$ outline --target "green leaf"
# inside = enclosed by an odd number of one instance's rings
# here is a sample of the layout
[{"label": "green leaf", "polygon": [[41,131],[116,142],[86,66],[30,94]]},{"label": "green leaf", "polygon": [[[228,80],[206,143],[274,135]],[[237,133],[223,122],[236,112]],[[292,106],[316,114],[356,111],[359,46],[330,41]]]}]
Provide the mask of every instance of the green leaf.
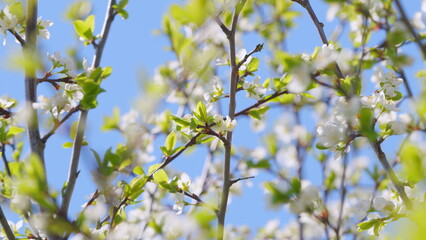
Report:
[{"label": "green leaf", "polygon": [[364,231],[368,230],[376,225],[377,221],[376,219],[373,219],[371,220],[359,223],[358,226],[358,232]]},{"label": "green leaf", "polygon": [[11,126],[8,130],[6,137],[6,139],[9,139],[25,131],[25,129],[23,128],[18,127],[14,126]]},{"label": "green leaf", "polygon": [[66,142],[61,146],[64,148],[72,148],[73,146],[73,142]]},{"label": "green leaf", "polygon": [[18,23],[23,23],[23,22],[25,19],[25,12],[22,6],[22,2],[16,2],[16,3],[9,5],[9,12],[12,14],[18,19]]},{"label": "green leaf", "polygon": [[[166,182],[165,183],[169,182],[169,179],[166,172],[162,169],[156,170],[162,165],[160,164],[153,164],[155,165],[151,165],[148,170],[148,175],[150,175],[154,172],[153,177],[155,183],[159,184],[162,182]],[[163,188],[160,184],[159,186]]]},{"label": "green leaf", "polygon": [[112,74],[112,67],[108,66],[102,69],[101,80],[103,80],[108,77]]},{"label": "green leaf", "polygon": [[113,111],[113,116],[111,117],[106,116],[104,117],[104,121],[101,129],[104,131],[115,129],[119,129],[120,117],[120,112],[119,108],[115,107]]},{"label": "green leaf", "polygon": [[94,149],[90,149],[92,152],[95,158],[98,165],[99,166],[103,165],[102,164],[102,161],[99,155]]},{"label": "green leaf", "polygon": [[248,114],[253,118],[259,120],[261,120],[261,116],[258,111],[257,109],[252,109],[250,110],[249,110]]},{"label": "green leaf", "polygon": [[364,108],[363,107],[360,111],[360,131],[362,135],[368,138],[371,142],[375,142],[377,139],[377,134],[374,129],[374,113],[372,109]]},{"label": "green leaf", "polygon": [[200,121],[206,123],[208,119],[207,115],[206,106],[200,101],[199,101],[194,112],[193,113],[196,118]]},{"label": "green leaf", "polygon": [[248,63],[246,71],[251,72],[249,73],[256,72],[258,70],[259,64],[260,62],[258,58],[254,57],[253,57],[249,63]]},{"label": "green leaf", "polygon": [[188,127],[190,125],[190,121],[183,119],[173,115],[171,115],[172,120],[178,125],[184,127]]},{"label": "green leaf", "polygon": [[70,128],[70,136],[72,140],[76,140],[75,139],[77,133],[78,121],[77,121],[73,122],[73,123]]},{"label": "green leaf", "polygon": [[142,167],[141,166],[137,166],[133,169],[133,173],[137,175],[143,175],[144,173],[144,171]]},{"label": "green leaf", "polygon": [[84,93],[85,93],[83,98],[80,102],[81,106],[85,109],[91,109],[96,108],[98,104],[97,100],[97,96],[104,91],[100,86],[100,84],[90,79],[88,79],[85,81],[78,84],[83,88]]},{"label": "green leaf", "polygon": [[81,0],[73,3],[68,7],[65,13],[65,17],[69,20],[73,21],[75,20],[82,19],[88,15],[91,12],[92,8],[92,3],[86,0]]},{"label": "green leaf", "polygon": [[171,152],[174,148],[176,144],[177,138],[176,139],[176,134],[175,132],[171,132],[167,137],[165,143],[166,150],[169,152]]},{"label": "green leaf", "polygon": [[85,21],[81,20],[75,20],[73,24],[74,26],[74,28],[79,36],[84,39],[88,41],[92,41],[94,37],[93,32],[94,32],[95,22],[95,16],[93,15],[91,15],[87,17]]},{"label": "green leaf", "polygon": [[404,144],[399,154],[401,163],[403,167],[403,171],[404,173],[407,177],[409,181],[412,181],[417,182],[425,178],[425,171],[423,164],[423,160],[425,157],[422,153],[422,151],[416,146],[410,143],[406,143],[408,144]]}]

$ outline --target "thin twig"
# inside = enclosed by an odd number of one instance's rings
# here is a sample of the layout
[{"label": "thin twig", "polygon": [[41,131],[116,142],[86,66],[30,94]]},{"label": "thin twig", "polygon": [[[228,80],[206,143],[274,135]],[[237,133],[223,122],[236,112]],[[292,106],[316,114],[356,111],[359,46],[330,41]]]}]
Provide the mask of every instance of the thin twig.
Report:
[{"label": "thin twig", "polygon": [[185,150],[191,146],[195,145],[197,138],[203,133],[198,133],[190,139],[183,147],[182,149],[181,149],[173,155],[165,158],[163,161],[163,162],[156,170],[152,172],[147,181],[151,181],[153,179],[153,175],[158,171],[162,169],[172,162],[175,159],[182,154]]},{"label": "thin twig", "polygon": [[51,83],[52,85],[58,83],[58,82],[67,83],[75,83],[75,82],[72,77],[64,77],[62,78],[54,79],[50,79],[44,78],[38,79],[38,83],[47,82]]},{"label": "thin twig", "polygon": [[179,190],[179,192],[184,194],[186,196],[196,201],[197,203],[194,205],[199,206],[205,207],[211,210],[215,213],[216,213],[216,215],[219,210],[216,208],[208,204],[201,200],[201,198],[197,195],[196,194],[187,192],[188,191]]},{"label": "thin twig", "polygon": [[[348,157],[346,153],[342,153],[344,154],[343,163],[343,173],[340,186],[341,189],[339,190],[341,191],[340,200],[339,212],[336,229],[335,230],[336,238],[339,239],[340,239],[340,231],[342,224],[342,220],[344,208],[345,199],[346,199],[347,190],[345,185],[347,170],[348,161]],[[348,147],[347,145],[346,148]]]},{"label": "thin twig", "polygon": [[255,48],[256,49],[253,49],[250,53],[246,54],[242,60],[240,60],[240,61],[237,65],[237,69],[238,69],[246,62],[249,57],[255,53],[260,52],[263,48],[263,44],[257,44]]},{"label": "thin twig", "polygon": [[395,189],[401,198],[406,207],[409,209],[412,207],[412,204],[406,193],[404,189],[404,186],[399,180],[395,174],[392,168],[387,160],[387,158],[384,152],[382,151],[381,146],[377,141],[371,141],[370,139],[370,144],[375,152],[378,158],[388,177],[392,183]]},{"label": "thin twig", "polygon": [[227,37],[230,33],[230,30],[229,30],[218,16],[215,16],[214,19],[221,29],[225,34]]},{"label": "thin twig", "polygon": [[24,47],[26,43],[24,39],[17,32],[11,29],[8,29],[8,33],[9,32],[13,35],[20,44],[23,48]]},{"label": "thin twig", "polygon": [[422,43],[421,39],[414,29],[412,25],[408,19],[402,6],[399,0],[394,0],[395,3],[400,13],[402,22],[403,22],[406,27],[414,39],[414,40],[420,49],[422,53],[423,57],[423,59],[426,59],[426,46]]},{"label": "thin twig", "polygon": [[[66,217],[78,174],[78,169],[79,161],[84,135],[88,113],[88,110],[81,110],[78,122],[76,136],[74,141],[71,159],[67,182],[67,187],[64,194],[60,212],[65,217]],[[104,23],[102,31],[100,40],[97,46],[93,61],[92,67],[95,68],[99,67],[101,59],[111,26],[115,16],[116,16],[116,12],[112,6],[116,4],[116,0],[109,0]]]},{"label": "thin twig", "polygon": [[269,101],[274,99],[284,94],[288,94],[289,93],[287,90],[283,90],[281,91],[275,92],[275,93],[265,98],[260,100],[254,104],[236,113],[235,112],[235,116],[246,115],[250,112],[249,111],[260,106],[265,103],[269,102]]},{"label": "thin twig", "polygon": [[413,98],[413,94],[407,78],[405,73],[404,70],[400,69],[398,70],[397,71],[397,72],[403,80],[404,85],[406,89],[408,97],[411,98]]},{"label": "thin twig", "polygon": [[41,141],[44,143],[46,143],[49,138],[54,134],[59,127],[75,113],[79,111],[80,110],[80,106],[78,105],[72,109],[59,121],[55,123],[55,124],[49,132],[41,138]]},{"label": "thin twig", "polygon": [[[315,12],[312,7],[309,0],[291,0],[295,2],[296,2],[306,9],[312,20],[318,32],[320,37],[323,44],[329,45],[329,43],[326,35],[323,28],[324,28],[324,24],[321,22],[319,20],[315,13]],[[345,77],[337,63],[335,63],[335,71],[338,77],[344,79]],[[340,84],[340,81],[337,81],[339,90],[343,90]]]},{"label": "thin twig", "polygon": [[7,146],[3,143],[1,144],[2,150],[2,157],[4,164],[6,172],[10,178],[12,176],[11,173],[8,160],[7,160],[5,147]]},{"label": "thin twig", "polygon": [[244,177],[231,180],[230,183],[232,185],[240,181],[250,179],[256,178],[254,176],[250,176],[248,177]]}]

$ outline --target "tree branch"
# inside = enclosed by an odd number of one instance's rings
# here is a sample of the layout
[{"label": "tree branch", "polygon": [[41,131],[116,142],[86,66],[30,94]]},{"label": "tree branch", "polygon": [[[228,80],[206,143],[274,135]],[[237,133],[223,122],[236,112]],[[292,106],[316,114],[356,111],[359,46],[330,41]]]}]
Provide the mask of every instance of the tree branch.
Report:
[{"label": "tree branch", "polygon": [[[31,152],[37,155],[41,160],[45,169],[44,156],[44,144],[41,142],[39,129],[37,111],[33,108],[32,104],[37,101],[37,81],[36,77],[35,66],[27,66],[25,69],[25,89],[26,105],[31,117],[29,117],[27,123]],[[27,41],[23,49],[24,53],[27,57],[31,57],[36,56],[37,30],[37,18],[38,0],[28,0],[27,3],[26,35]]]},{"label": "tree branch", "polygon": [[230,181],[231,185],[232,185],[242,180],[252,179],[256,177],[253,176],[248,176],[250,177],[245,177],[234,179]]},{"label": "tree branch", "polygon": [[80,106],[77,106],[69,111],[59,122],[56,122],[52,129],[45,135],[41,138],[41,141],[45,144],[50,137],[54,134],[59,127],[75,113],[80,110]]},{"label": "tree branch", "polygon": [[[324,25],[322,22],[320,22],[315,13],[315,12],[312,7],[309,0],[291,0],[295,2],[296,2],[306,9],[312,20],[320,36],[322,43],[328,45],[329,43],[325,33],[323,29]],[[345,78],[340,68],[336,62],[335,66],[335,70],[339,78]],[[339,86],[340,88],[340,83]]]},{"label": "tree branch", "polygon": [[392,168],[387,160],[385,153],[382,151],[380,143],[376,141],[371,141],[370,139],[370,144],[374,150],[378,158],[388,177],[392,183],[395,189],[401,198],[406,207],[409,209],[412,207],[412,204],[406,193],[404,189],[404,186],[399,180],[395,174]]},{"label": "tree branch", "polygon": [[9,240],[15,240],[15,236],[13,232],[8,223],[6,216],[5,216],[3,211],[0,205],[0,222],[6,235]]},{"label": "tree branch", "polygon": [[413,27],[408,19],[402,6],[399,0],[394,0],[395,3],[401,16],[401,20],[407,28],[410,33],[414,39],[416,44],[417,44],[421,51],[423,56],[423,59],[426,59],[426,46],[421,42],[421,38],[419,36],[415,31]]},{"label": "tree branch", "polygon": [[20,44],[23,48],[24,47],[26,43],[24,39],[15,31],[11,29],[8,29],[8,33],[9,31],[16,39]]},{"label": "tree branch", "polygon": [[[64,194],[60,212],[64,217],[66,217],[78,174],[78,169],[79,161],[87,119],[88,114],[88,110],[81,110],[78,122],[76,136],[74,141],[71,159],[68,176],[67,183],[67,187]],[[92,65],[93,69],[99,67],[101,59],[111,26],[115,16],[116,12],[112,6],[116,4],[116,0],[109,0],[104,23],[99,43],[97,46]]]},{"label": "tree branch", "polygon": [[11,173],[8,160],[7,160],[5,147],[7,146],[3,143],[1,144],[2,150],[2,152],[1,152],[6,172],[7,173],[9,177],[11,177]]},{"label": "tree branch", "polygon": [[[236,62],[236,50],[235,37],[239,15],[243,8],[247,0],[241,0],[236,4],[234,12],[230,32],[224,32],[227,36],[230,46],[230,50],[231,72],[230,81],[229,108],[228,115],[232,121],[235,117],[237,84],[239,80],[238,66]],[[233,133],[229,130],[226,137],[227,141],[224,145],[225,149],[225,154],[223,176],[224,180],[223,184],[222,189],[219,212],[217,213],[218,223],[218,229],[217,240],[223,240],[224,234],[225,219],[228,201],[230,187],[231,187],[230,173],[231,151],[232,143],[232,139]]]}]

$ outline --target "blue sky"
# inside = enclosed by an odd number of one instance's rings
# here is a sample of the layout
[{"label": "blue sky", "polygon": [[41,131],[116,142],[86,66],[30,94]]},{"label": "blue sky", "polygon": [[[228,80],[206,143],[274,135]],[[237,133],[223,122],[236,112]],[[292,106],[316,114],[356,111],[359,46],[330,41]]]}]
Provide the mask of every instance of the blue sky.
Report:
[{"label": "blue sky", "polygon": [[[113,25],[100,66],[113,66],[113,74],[103,83],[103,87],[107,92],[100,95],[98,108],[89,112],[87,138],[91,147],[102,154],[106,149],[124,141],[117,133],[110,132],[106,133],[101,132],[100,128],[104,115],[111,115],[114,106],[121,108],[121,113],[127,112],[132,106],[137,97],[141,86],[139,80],[140,74],[152,75],[156,67],[165,62],[174,59],[174,55],[164,49],[170,44],[163,36],[154,35],[153,31],[160,28],[163,15],[171,3],[182,3],[182,1],[161,0],[163,1],[130,1],[127,9],[130,16],[127,21],[117,17]],[[286,219],[290,216],[283,211],[270,211],[265,209],[264,196],[260,183],[271,176],[263,175],[255,178],[253,188],[246,188],[243,197],[233,198],[227,217],[227,223],[238,225],[246,224],[255,228],[261,227],[271,218]],[[54,20],[54,24],[50,29],[52,39],[39,41],[43,52],[50,52],[59,51],[64,55],[67,48],[79,43],[74,36],[72,24],[63,19],[62,15],[70,1],[40,1],[39,15],[46,19]],[[57,135],[49,140],[46,152],[48,179],[51,186],[59,190],[66,179],[71,149],[61,149],[63,143],[70,140],[63,127]],[[287,47],[290,52],[298,53],[303,52],[312,53],[315,47],[322,44],[308,15],[298,6],[294,7],[303,13],[296,21],[298,26],[290,33]],[[9,38],[7,46],[0,48],[1,73],[0,82],[0,95],[7,94],[23,102],[23,75],[17,72],[6,68],[6,64],[8,57],[21,48]],[[80,167],[81,173],[77,183],[73,200],[71,204],[71,212],[75,212],[87,199],[83,198],[94,191],[95,187],[91,182],[90,172],[94,165],[94,160],[87,148],[83,152]],[[171,165],[179,170],[189,172],[191,176],[195,176],[199,173],[202,166],[202,155],[195,164],[187,162],[195,159],[179,159]],[[238,128],[243,129],[249,126],[247,119],[242,119],[239,123],[234,140],[238,139],[240,145],[255,147],[259,142],[243,140],[250,139],[257,136],[248,135]],[[94,12],[96,16],[96,32],[100,32],[106,7],[106,1],[93,0]],[[326,33],[329,35],[335,23],[325,23],[326,8],[322,1],[312,1],[312,6],[317,10],[318,18],[324,20]],[[251,35],[244,38],[244,47],[250,49],[261,41],[255,36]],[[90,47],[86,47],[81,55],[91,60],[94,50]],[[259,73],[263,80],[269,77],[269,71],[263,67]],[[409,6],[411,12],[421,5],[419,0]],[[414,76],[413,68],[419,69],[418,65],[408,69],[408,76]],[[47,86],[42,92],[53,91]],[[411,51],[416,51],[414,46],[410,46]],[[310,122],[307,118],[302,121]]]}]

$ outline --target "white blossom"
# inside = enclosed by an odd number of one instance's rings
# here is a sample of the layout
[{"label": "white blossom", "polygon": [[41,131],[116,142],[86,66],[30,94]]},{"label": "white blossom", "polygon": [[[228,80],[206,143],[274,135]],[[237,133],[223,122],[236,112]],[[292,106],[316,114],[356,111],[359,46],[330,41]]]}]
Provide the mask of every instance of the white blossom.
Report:
[{"label": "white blossom", "polygon": [[84,212],[85,219],[86,219],[92,222],[95,222],[102,218],[107,212],[107,207],[104,201],[98,199],[94,205],[87,206]]},{"label": "white blossom", "polygon": [[302,62],[301,64],[295,67],[291,70],[292,80],[288,85],[288,89],[290,92],[297,93],[301,93],[305,91],[310,83],[311,83],[311,71],[310,67],[306,62]]},{"label": "white blossom", "polygon": [[332,147],[345,140],[347,136],[347,129],[348,127],[346,122],[341,118],[337,117],[333,117],[333,118],[326,122],[321,125],[317,128],[318,144],[324,147],[328,148]]},{"label": "white blossom", "polygon": [[177,183],[178,187],[183,190],[186,191],[188,191],[191,184],[191,180],[188,174],[184,173],[182,173],[180,178]]},{"label": "white blossom", "polygon": [[12,105],[16,102],[12,100],[9,96],[5,95],[0,97],[0,107],[4,109],[8,109],[8,108],[12,107]]},{"label": "white blossom", "polygon": [[220,114],[215,114],[214,116],[215,122],[218,128],[218,130],[219,132],[228,131],[232,132],[236,126],[237,124],[236,119],[230,120],[232,119],[228,116],[227,115],[224,121],[223,116],[219,115]]},{"label": "white blossom", "polygon": [[175,196],[177,200],[176,201],[173,207],[173,210],[177,211],[176,214],[180,215],[182,213],[185,206],[184,198],[184,194],[179,192],[178,192],[174,194],[176,195]]},{"label": "white blossom", "polygon": [[0,14],[0,28],[2,32],[5,32],[10,29],[12,30],[16,27],[18,23],[18,19],[17,16],[16,16],[11,13],[8,5],[6,5],[4,9],[0,12],[2,12],[2,14]]},{"label": "white blossom", "polygon": [[85,58],[84,57],[82,62],[83,68],[87,75],[88,75],[95,69],[91,66],[89,66],[88,60]]},{"label": "white blossom", "polygon": [[37,20],[38,30],[38,34],[43,38],[47,40],[50,38],[50,33],[47,29],[47,28],[52,26],[53,24],[54,23],[50,20],[42,20],[40,16]]},{"label": "white blossom", "polygon": [[312,63],[313,67],[317,70],[321,70],[328,66],[331,63],[336,61],[339,55],[339,53],[335,50],[333,45],[331,44],[327,45],[325,44],[323,45],[322,45]]},{"label": "white blossom", "polygon": [[246,89],[246,96],[249,98],[253,98],[257,100],[261,100],[262,98],[266,93],[267,89],[263,87],[260,83],[260,78],[258,75],[252,82],[246,81],[244,82],[243,87],[245,91]]},{"label": "white blossom", "polygon": [[393,202],[382,197],[378,197],[374,198],[372,207],[377,210],[385,214],[391,214],[395,208],[395,204]]},{"label": "white blossom", "polygon": [[68,76],[73,77],[77,76],[76,75],[76,74],[72,72],[75,68],[75,66],[74,62],[70,59],[66,57],[61,56],[60,54],[61,53],[57,51],[52,54],[47,53],[48,59],[50,61],[51,61],[54,67],[63,67],[63,70],[60,72],[62,72]]},{"label": "white blossom", "polygon": [[296,198],[291,200],[289,204],[290,211],[295,214],[299,214],[303,212],[307,211],[312,207],[313,207],[315,203],[319,198],[320,197],[318,187],[311,185],[308,181],[304,180],[306,181],[302,181],[302,188],[300,193]]},{"label": "white blossom", "polygon": [[[246,49],[241,49],[237,52],[236,56],[237,62],[237,64],[243,60],[247,54],[247,53]],[[242,71],[246,70],[247,66],[250,62],[252,58],[253,57],[249,56],[244,63],[243,63],[239,69],[241,71]]]}]

